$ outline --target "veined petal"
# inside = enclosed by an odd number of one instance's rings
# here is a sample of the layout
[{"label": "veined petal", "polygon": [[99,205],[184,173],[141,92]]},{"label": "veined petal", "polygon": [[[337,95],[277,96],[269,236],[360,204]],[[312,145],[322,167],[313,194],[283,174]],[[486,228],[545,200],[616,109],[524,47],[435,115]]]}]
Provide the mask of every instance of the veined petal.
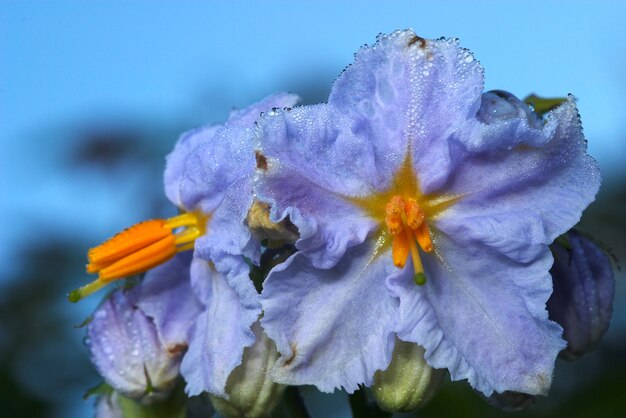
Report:
[{"label": "veined petal", "polygon": [[239,255],[239,259],[243,262],[242,254],[257,263],[260,253],[260,244],[252,238],[251,233],[245,222],[248,212],[253,201],[252,178],[248,175],[234,182],[225,193],[221,202],[212,214],[207,227],[208,233],[196,240],[195,255],[206,260],[211,260],[221,272],[227,273],[227,266],[222,267],[221,258],[231,255]]},{"label": "veined petal", "polygon": [[199,209],[204,213],[211,213],[220,204],[228,188],[235,182],[242,178],[250,175],[254,170],[255,162],[250,128],[229,124],[227,124],[218,130],[210,141],[203,142],[194,148],[193,152],[188,155],[184,163],[184,171],[178,183],[180,198],[183,207],[189,210]]},{"label": "veined petal", "polygon": [[[479,106],[483,83],[483,69],[467,50],[459,47],[457,40],[427,40],[419,37],[410,29],[386,35],[380,35],[373,46],[364,46],[355,55],[355,62],[349,66],[335,82],[328,103],[349,118],[354,136],[362,139],[375,157],[377,171],[395,172],[410,147],[415,165],[420,168],[420,184],[423,191],[427,193],[437,188],[446,180],[452,165],[448,148],[448,140],[467,119],[474,116]],[[352,168],[356,172],[370,168],[355,162]],[[371,177],[372,173],[362,172],[364,178]]]},{"label": "veined petal", "polygon": [[[546,248],[556,237],[570,229],[580,218],[582,212],[594,199],[601,181],[600,174],[596,163],[586,152],[586,145],[574,101],[570,99],[549,114],[546,123],[541,132],[544,140],[541,144],[535,135],[527,136],[503,135],[498,137],[483,135],[483,131],[493,129],[487,125],[476,125],[466,134],[466,150],[459,150],[457,169],[445,191],[461,198],[436,220],[435,226],[450,236],[461,237],[468,242],[477,241],[494,248],[514,259],[523,262],[532,260]],[[488,150],[483,150],[478,138],[482,138],[491,142]],[[518,132],[529,132],[529,127]]]},{"label": "veined petal", "polygon": [[226,382],[233,369],[241,363],[244,348],[253,344],[256,338],[250,327],[261,312],[259,305],[255,315],[251,315],[249,307],[243,306],[239,294],[233,289],[224,275],[218,272],[204,260],[195,257],[192,263],[192,278],[194,290],[201,293],[199,297],[207,307],[199,316],[193,329],[189,348],[181,364],[181,373],[187,383],[186,390],[189,395],[195,395],[207,391],[215,395],[226,397],[225,388]]},{"label": "veined petal", "polygon": [[294,385],[312,384],[322,391],[330,392],[343,386],[349,393],[356,390],[359,384],[371,385],[375,370],[386,368],[390,361],[394,338],[392,331],[397,312],[397,302],[387,290],[383,279],[392,268],[388,260],[388,254],[374,257],[372,246],[364,244],[351,249],[342,260],[332,270],[319,270],[301,253],[296,253],[286,262],[275,268],[264,283],[262,302],[264,313],[261,323],[269,337],[274,340],[281,355],[271,374],[277,382]]},{"label": "veined petal", "polygon": [[545,305],[552,289],[551,280],[548,271],[553,260],[547,248],[530,263],[517,262],[482,244],[460,244],[442,234],[437,234],[435,242],[437,255],[422,257],[428,282],[420,287],[416,287],[406,269],[388,279],[389,286],[400,299],[400,320],[397,335],[403,340],[417,343],[426,348],[426,360],[435,368],[448,368],[453,380],[467,379],[473,387],[488,396],[493,392],[515,391],[531,394],[545,394],[550,386],[555,358],[565,344],[561,338],[562,330],[560,326],[549,320]]},{"label": "veined petal", "polygon": [[178,255],[169,261],[149,271],[140,284],[131,289],[128,294],[130,299],[137,306],[149,317],[153,320],[160,337],[167,349],[172,352],[185,350],[188,344],[192,324],[202,309],[202,305],[192,292],[190,280],[191,252],[185,252]]},{"label": "veined petal", "polygon": [[[261,118],[257,132],[260,141],[259,146],[264,159],[264,166],[258,170],[255,182],[255,191],[257,198],[271,205],[270,219],[276,223],[287,217],[298,229],[300,238],[296,245],[313,259],[314,265],[321,268],[331,268],[349,247],[362,243],[375,224],[343,197],[366,194],[373,187],[368,183],[369,179],[361,180],[351,168],[366,165],[371,168],[375,162],[362,154],[349,131],[329,127],[335,125],[327,119],[333,117],[324,104],[293,109],[289,112],[281,112]],[[349,154],[336,150],[355,146]],[[352,165],[347,162],[352,159],[368,160]],[[312,121],[303,125],[305,119]]]},{"label": "veined petal", "polygon": [[[257,264],[260,256],[260,244],[251,235],[245,221],[253,196],[250,177],[245,177],[232,184],[225,195],[224,199],[213,213],[208,228],[210,232],[196,241],[194,257],[211,262],[212,268],[206,263],[200,260],[194,261],[193,272],[195,282],[200,281],[206,282],[209,276],[214,280],[225,280],[238,297],[239,303],[238,320],[243,331],[248,336],[252,335],[250,328],[257,319],[261,313],[260,296],[249,276],[250,267],[245,257]],[[215,304],[213,292],[200,294],[201,300],[209,306]]]},{"label": "veined petal", "polygon": [[256,193],[258,198],[270,204],[270,219],[276,223],[287,218],[298,228],[299,238],[296,244],[297,248],[307,254],[312,260],[315,266],[321,268],[332,268],[344,254],[347,249],[363,242],[367,236],[377,225],[352,204],[325,188],[315,185],[293,170],[284,168],[280,174],[267,177],[257,182]]},{"label": "veined petal", "polygon": [[275,108],[292,107],[298,102],[298,96],[291,94],[279,93],[268,97],[244,109],[232,111],[227,122],[222,125],[215,125],[199,128],[182,134],[175,148],[167,157],[167,163],[164,175],[165,193],[175,205],[191,210],[199,206],[207,213],[213,210],[223,198],[223,193],[234,181],[254,171],[254,158],[253,145],[250,130],[261,113]]},{"label": "veined petal", "polygon": [[184,132],[179,138],[174,148],[166,158],[166,167],[164,173],[164,186],[165,194],[172,203],[178,207],[184,207],[183,200],[183,187],[182,183],[187,171],[186,161],[193,152],[195,148],[202,144],[212,140],[221,127],[221,125],[209,125]]}]

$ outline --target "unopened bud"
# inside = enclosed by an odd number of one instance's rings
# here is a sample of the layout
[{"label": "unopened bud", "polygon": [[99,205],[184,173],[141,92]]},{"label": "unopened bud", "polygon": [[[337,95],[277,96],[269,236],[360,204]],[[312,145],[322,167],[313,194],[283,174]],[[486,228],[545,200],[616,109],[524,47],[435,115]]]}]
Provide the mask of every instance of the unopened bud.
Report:
[{"label": "unopened bud", "polygon": [[285,386],[272,381],[269,375],[272,367],[278,358],[279,354],[273,341],[267,337],[261,328],[258,321],[251,327],[257,337],[254,344],[244,350],[242,362],[229,376],[225,389],[228,399],[212,395],[210,397],[214,407],[221,415],[231,418],[239,417],[254,418],[268,416],[281,399]]},{"label": "unopened bud", "polygon": [[126,294],[118,289],[98,308],[89,324],[87,334],[87,344],[90,351],[92,360],[99,372],[109,385],[126,397],[134,399],[141,399],[148,402],[166,397],[174,386],[179,373],[179,364],[183,351],[169,352],[164,346],[152,321],[139,309],[131,304]]},{"label": "unopened bud", "polygon": [[434,369],[429,366],[424,358],[424,349],[416,344],[402,341],[396,338],[395,346],[391,363],[385,371],[377,371],[374,376],[374,382],[371,389],[380,408],[389,412],[405,412],[414,410],[424,406],[438,391],[445,378],[446,373],[445,369]]},{"label": "unopened bud", "polygon": [[563,337],[567,342],[567,346],[560,354],[567,359],[573,360],[592,350],[598,345],[608,328],[612,313],[615,285],[611,261],[605,252],[590,239],[573,230],[558,239],[551,247],[555,258],[553,267],[550,271],[553,281],[553,293],[547,303],[550,318],[564,328]]}]

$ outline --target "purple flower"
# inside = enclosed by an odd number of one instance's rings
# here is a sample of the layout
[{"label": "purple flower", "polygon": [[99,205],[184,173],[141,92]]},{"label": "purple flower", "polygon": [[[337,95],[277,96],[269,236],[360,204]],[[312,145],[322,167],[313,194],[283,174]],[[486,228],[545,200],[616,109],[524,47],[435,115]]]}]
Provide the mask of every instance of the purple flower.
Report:
[{"label": "purple flower", "polygon": [[[120,278],[143,272],[166,262],[179,253],[194,250],[185,262],[178,262],[171,274],[181,279],[168,283],[169,291],[175,295],[179,286],[190,286],[199,301],[199,308],[155,293],[145,282],[139,287],[142,293],[137,303],[144,315],[136,311],[134,320],[147,328],[151,325],[145,315],[149,316],[162,334],[188,333],[188,347],[179,369],[187,383],[186,390],[191,396],[205,391],[227,398],[224,388],[231,371],[241,363],[244,349],[254,343],[255,335],[251,328],[261,313],[260,296],[249,277],[250,263],[259,264],[260,244],[248,227],[246,218],[253,202],[252,179],[256,165],[252,129],[261,112],[295,105],[298,96],[287,94],[275,94],[245,109],[232,111],[225,124],[200,128],[183,134],[168,159],[164,177],[166,195],[183,213],[172,218],[147,221],[131,227],[89,252],[88,272],[98,273],[98,279],[70,294],[71,300],[77,300]],[[172,326],[167,318],[194,313],[192,328]],[[127,333],[119,335],[119,344],[129,337]],[[98,368],[104,373],[109,369],[109,365]],[[123,295],[114,299],[121,305]],[[106,334],[103,326],[96,334]],[[94,337],[94,350],[99,350]]]},{"label": "purple flower", "polygon": [[594,198],[601,180],[596,163],[588,156],[576,108],[571,98],[540,121],[517,100],[492,92],[483,94],[483,69],[476,60],[454,40],[424,40],[409,30],[379,37],[375,45],[363,47],[349,66],[334,83],[328,103],[269,113],[258,121],[258,148],[264,164],[259,167],[256,191],[258,198],[269,203],[273,222],[287,218],[299,228],[298,252],[271,272],[264,284],[262,325],[282,355],[272,371],[276,381],[288,384],[313,384],[325,392],[341,386],[351,392],[360,384],[370,385],[375,371],[389,366],[395,337],[424,346],[426,359],[433,368],[447,368],[454,380],[467,379],[472,386],[487,395],[508,390],[534,394],[545,394],[550,385],[555,357],[564,346],[561,327],[548,319],[545,304],[552,290],[549,270],[553,260],[547,245],[577,222],[583,210]]},{"label": "purple flower", "polygon": [[555,256],[555,262],[550,272],[552,276],[554,290],[547,304],[550,318],[564,327],[563,337],[567,342],[567,346],[561,353],[564,357],[573,360],[594,349],[600,342],[608,328],[612,313],[615,285],[610,258],[593,241],[574,231],[569,231],[566,236],[566,248],[559,239],[551,246]]}]

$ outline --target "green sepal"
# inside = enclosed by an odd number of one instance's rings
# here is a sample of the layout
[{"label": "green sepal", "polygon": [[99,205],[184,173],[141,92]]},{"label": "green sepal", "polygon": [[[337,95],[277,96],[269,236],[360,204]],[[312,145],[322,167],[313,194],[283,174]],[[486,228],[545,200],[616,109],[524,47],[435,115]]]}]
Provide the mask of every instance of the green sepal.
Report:
[{"label": "green sepal", "polygon": [[172,392],[167,399],[154,401],[147,404],[126,397],[117,392],[107,383],[103,382],[86,391],[83,398],[87,399],[92,396],[105,397],[110,397],[110,401],[116,402],[124,418],[186,418],[187,412],[187,398],[184,392],[184,384],[181,380]]},{"label": "green sepal", "polygon": [[567,100],[567,98],[546,98],[540,97],[534,94],[532,94],[523,99],[524,103],[534,106],[533,107],[534,112],[540,115],[543,115],[548,112],[552,110]]},{"label": "green sepal", "polygon": [[174,393],[166,400],[145,405],[134,400],[121,396],[118,397],[118,404],[124,418],[186,418],[187,411],[184,394]]},{"label": "green sepal", "polygon": [[83,399],[86,400],[92,396],[104,396],[109,395],[114,391],[110,385],[103,381],[95,386],[86,390],[83,396]]},{"label": "green sepal", "polygon": [[168,398],[161,400],[156,400],[149,403],[143,403],[123,396],[118,394],[117,399],[119,408],[124,418],[185,418],[187,414],[187,398],[184,392],[184,384],[181,379]]}]

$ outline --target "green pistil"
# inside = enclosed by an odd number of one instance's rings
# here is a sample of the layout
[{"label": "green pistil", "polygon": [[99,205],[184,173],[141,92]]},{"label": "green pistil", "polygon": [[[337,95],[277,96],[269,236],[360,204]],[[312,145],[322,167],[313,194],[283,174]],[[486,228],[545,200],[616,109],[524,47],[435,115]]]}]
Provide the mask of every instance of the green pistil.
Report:
[{"label": "green pistil", "polygon": [[79,289],[77,289],[72,291],[67,295],[69,301],[73,303],[75,303],[82,299]]},{"label": "green pistil", "polygon": [[420,273],[415,273],[413,279],[416,285],[421,286],[422,286],[427,282],[425,274],[422,272],[418,272]]}]

